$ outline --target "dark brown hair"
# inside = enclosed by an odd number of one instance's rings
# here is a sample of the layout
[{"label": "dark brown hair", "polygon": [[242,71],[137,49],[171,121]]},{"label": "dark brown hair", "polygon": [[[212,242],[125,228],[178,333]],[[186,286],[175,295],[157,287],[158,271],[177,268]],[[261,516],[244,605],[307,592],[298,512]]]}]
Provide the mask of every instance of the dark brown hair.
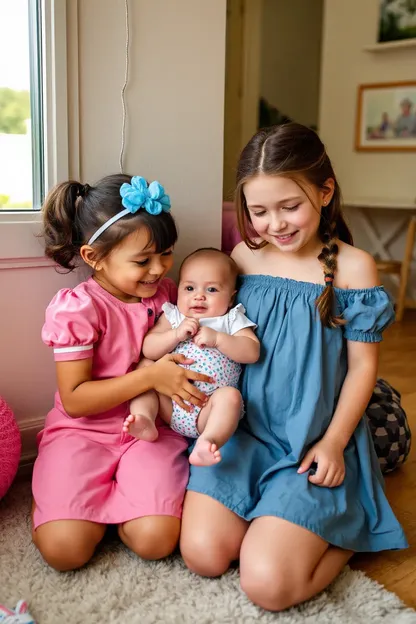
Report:
[{"label": "dark brown hair", "polygon": [[222,251],[216,248],[210,247],[205,248],[200,248],[196,250],[190,254],[185,258],[181,264],[179,271],[179,277],[180,277],[184,266],[191,258],[195,258],[199,256],[204,256],[215,255],[220,257],[224,260],[224,264],[227,265],[234,283],[236,282],[239,271],[238,267],[236,263],[229,255]]},{"label": "dark brown hair", "polygon": [[305,182],[324,190],[328,178],[334,181],[334,192],[329,204],[322,207],[318,234],[324,246],[318,258],[322,264],[325,278],[325,287],[322,293],[317,299],[316,304],[323,324],[328,327],[336,327],[344,322],[334,315],[335,301],[333,282],[337,267],[338,239],[349,244],[353,244],[352,236],[342,214],[341,205],[341,192],[331,163],[324,146],[315,131],[296,123],[289,123],[260,130],[252,138],[242,152],[237,169],[237,184],[235,196],[237,212],[238,225],[242,238],[250,249],[259,249],[267,245],[266,241],[256,242],[253,237],[251,221],[244,194],[244,184],[250,179],[260,174],[285,176],[295,181],[306,194]]},{"label": "dark brown hair", "polygon": [[[45,243],[45,254],[62,267],[71,271],[76,268],[80,249],[103,224],[123,209],[120,193],[121,184],[131,182],[131,175],[116,174],[102,178],[94,187],[74,181],[69,181],[58,184],[48,193],[43,208],[43,229],[41,234]],[[164,212],[156,216],[150,214],[145,210],[140,210],[133,214],[124,216],[105,230],[93,244],[97,261],[104,259],[127,236],[141,227],[145,227],[149,235],[148,248],[154,244],[156,253],[161,253],[175,244],[177,239],[177,231],[172,214]]]}]

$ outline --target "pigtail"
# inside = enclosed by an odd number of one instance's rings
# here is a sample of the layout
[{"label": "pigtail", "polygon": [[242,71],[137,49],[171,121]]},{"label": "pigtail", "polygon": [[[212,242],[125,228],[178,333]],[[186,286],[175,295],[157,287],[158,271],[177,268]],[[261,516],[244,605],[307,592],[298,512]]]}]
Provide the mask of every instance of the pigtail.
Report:
[{"label": "pigtail", "polygon": [[80,248],[83,243],[77,223],[77,211],[79,206],[89,189],[88,185],[82,185],[77,182],[69,181],[58,184],[51,190],[46,198],[43,208],[43,228],[42,235],[45,245],[45,255],[62,267],[71,271],[77,268],[74,259],[79,253]]}]

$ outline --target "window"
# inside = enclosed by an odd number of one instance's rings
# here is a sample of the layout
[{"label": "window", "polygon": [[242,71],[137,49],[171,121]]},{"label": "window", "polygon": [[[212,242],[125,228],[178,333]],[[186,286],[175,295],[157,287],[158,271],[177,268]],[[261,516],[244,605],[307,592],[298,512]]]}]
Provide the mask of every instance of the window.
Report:
[{"label": "window", "polygon": [[2,26],[2,34],[0,38],[0,57],[3,61],[0,65],[0,210],[15,210],[40,209],[44,190],[43,143],[43,88],[42,81],[41,0],[0,0],[0,22]]},{"label": "window", "polygon": [[0,21],[2,33],[0,39],[0,269],[27,265],[32,266],[44,263],[42,246],[36,236],[41,219],[40,207],[46,192],[57,182],[68,178],[67,25],[67,16],[72,25],[71,44],[73,82],[71,90],[71,111],[73,118],[77,120],[77,2],[69,3],[64,0],[0,0]]}]

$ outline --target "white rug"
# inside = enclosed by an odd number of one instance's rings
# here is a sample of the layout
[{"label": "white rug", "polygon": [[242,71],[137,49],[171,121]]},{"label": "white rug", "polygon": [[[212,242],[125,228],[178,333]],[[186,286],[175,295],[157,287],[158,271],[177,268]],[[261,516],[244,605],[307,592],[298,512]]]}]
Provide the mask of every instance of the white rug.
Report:
[{"label": "white rug", "polygon": [[219,579],[203,579],[191,574],[177,555],[164,562],[154,563],[143,562],[112,538],[108,538],[89,566],[77,572],[60,574],[47,567],[31,543],[29,514],[30,508],[30,487],[28,483],[17,483],[0,504],[0,603],[12,606],[22,597],[28,601],[32,614],[40,624],[247,624],[252,622],[286,624],[378,624],[386,621],[392,624],[416,624],[416,611],[406,608],[397,597],[361,573],[352,571],[348,568],[328,590],[306,604],[279,614],[262,611],[249,602],[239,588],[238,573],[235,569]]}]

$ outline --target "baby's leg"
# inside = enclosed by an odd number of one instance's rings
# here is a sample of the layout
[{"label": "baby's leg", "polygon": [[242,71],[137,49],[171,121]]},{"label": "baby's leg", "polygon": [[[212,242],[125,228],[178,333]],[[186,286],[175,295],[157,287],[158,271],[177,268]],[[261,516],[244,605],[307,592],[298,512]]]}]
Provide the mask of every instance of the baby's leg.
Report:
[{"label": "baby's leg", "polygon": [[[135,397],[130,403],[130,414],[125,420],[123,424],[123,431],[139,439],[150,442],[156,440],[158,436],[158,432],[155,425],[155,421],[159,411],[159,398],[156,392],[152,390]],[[138,368],[149,366],[153,364],[152,360],[142,359],[139,364]]]},{"label": "baby's leg", "polygon": [[216,390],[209,399],[208,403],[201,411],[198,420],[197,426],[198,430],[201,434],[197,441],[189,459],[191,464],[201,466],[211,465],[221,460],[221,454],[218,449],[223,446],[236,430],[240,418],[242,403],[242,398],[240,393],[236,388],[230,387],[224,387]]},{"label": "baby's leg", "polygon": [[157,393],[153,391],[149,391],[134,398],[130,403],[130,414],[125,420],[123,424],[123,431],[130,434],[138,439],[150,442],[156,440],[158,436],[158,432],[156,427],[155,422],[159,409],[159,399]]}]

